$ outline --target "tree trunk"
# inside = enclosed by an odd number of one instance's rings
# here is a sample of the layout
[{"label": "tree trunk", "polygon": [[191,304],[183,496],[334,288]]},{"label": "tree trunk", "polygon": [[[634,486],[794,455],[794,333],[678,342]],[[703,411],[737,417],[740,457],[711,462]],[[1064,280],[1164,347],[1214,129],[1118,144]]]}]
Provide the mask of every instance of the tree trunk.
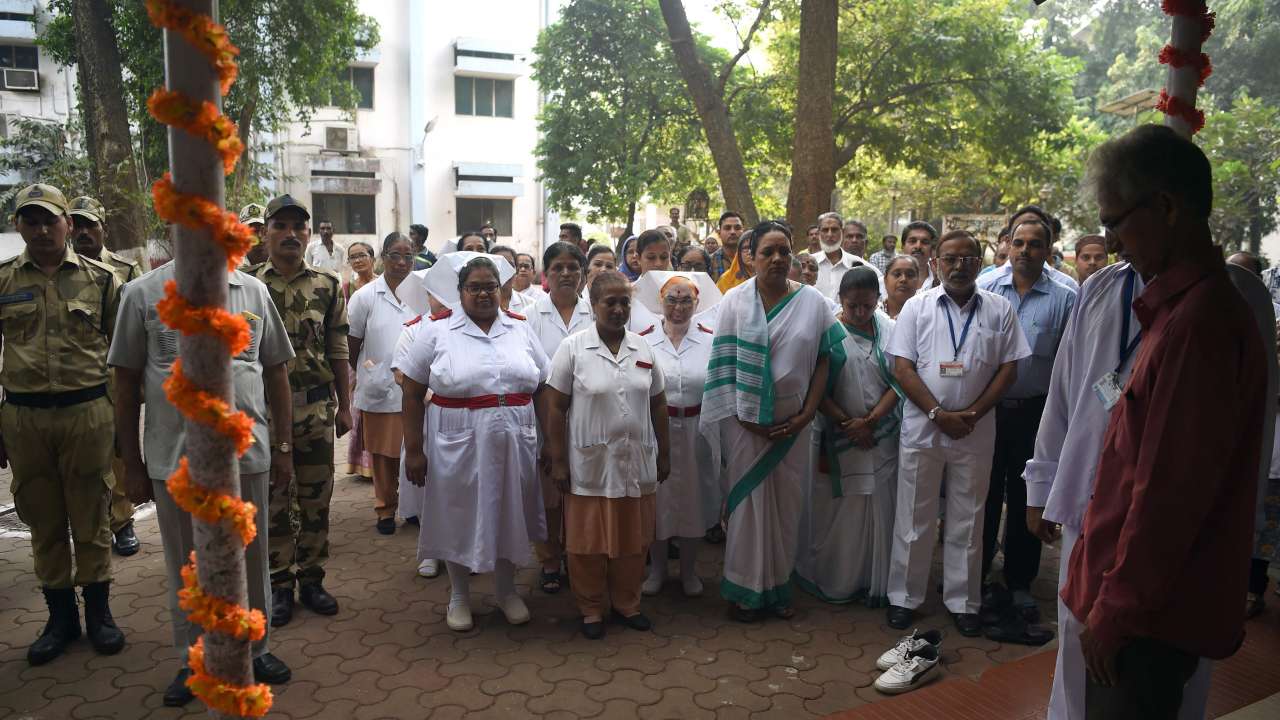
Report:
[{"label": "tree trunk", "polygon": [[830,209],[835,183],[833,111],[837,48],[838,0],[803,0],[801,7],[800,40],[792,172],[787,202],[787,220],[797,231],[816,221],[818,215]]},{"label": "tree trunk", "polygon": [[[176,277],[179,293],[195,306],[226,307],[228,287],[227,263],[224,251],[211,240],[210,231],[174,224]],[[197,556],[199,582],[206,592],[243,606],[248,606],[244,548],[238,537],[226,527],[193,519],[193,538]],[[170,166],[176,188],[181,193],[199,195],[221,206],[225,205],[223,164],[217,152],[207,141],[179,129],[168,128]],[[206,424],[186,420],[185,448],[193,483],[215,492],[240,497],[239,469],[233,441]],[[179,34],[165,30],[166,86],[197,101],[208,101],[221,106],[218,78],[207,60]],[[232,403],[231,367],[226,345],[215,335],[198,334],[181,336],[180,349],[184,373],[195,386]],[[206,671],[228,682],[241,686],[253,684],[250,642],[217,631],[203,634]],[[215,0],[181,0],[177,3],[197,13],[214,15]]]},{"label": "tree trunk", "polygon": [[[634,233],[634,221],[637,203],[634,199],[629,203],[626,224],[621,237],[622,241]],[[624,263],[625,258],[616,256],[615,261],[619,267]]]},{"label": "tree trunk", "polygon": [[1248,251],[1256,256],[1261,256],[1262,225],[1264,220],[1259,194],[1255,191],[1250,193],[1248,202],[1249,214],[1248,237]]},{"label": "tree trunk", "polygon": [[238,113],[237,128],[240,136],[246,148],[231,177],[228,195],[233,198],[240,196],[249,180],[252,162],[252,121],[256,111],[257,85],[256,79],[249,79],[250,87],[244,95],[246,101]]},{"label": "tree trunk", "polygon": [[85,119],[86,147],[92,154],[93,180],[99,199],[108,211],[106,243],[110,248],[134,259],[143,260],[146,243],[146,215],[134,160],[125,95],[122,84],[120,55],[109,4],[100,0],[73,0],[73,16],[79,61],[78,78],[81,85],[81,108]]},{"label": "tree trunk", "polygon": [[699,115],[717,171],[726,208],[740,213],[749,227],[758,221],[758,214],[747,177],[741,153],[723,97],[717,89],[709,70],[699,58],[682,0],[658,0],[670,38],[670,43],[682,76]]}]

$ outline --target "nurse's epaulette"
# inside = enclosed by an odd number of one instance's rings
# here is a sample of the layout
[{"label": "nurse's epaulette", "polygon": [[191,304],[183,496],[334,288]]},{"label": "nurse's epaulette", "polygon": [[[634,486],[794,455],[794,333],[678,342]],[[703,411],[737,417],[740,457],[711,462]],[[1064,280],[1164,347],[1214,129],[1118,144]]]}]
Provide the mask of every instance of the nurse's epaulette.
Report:
[{"label": "nurse's epaulette", "polygon": [[637,334],[641,336],[645,336],[651,333],[655,330],[655,325],[651,325]]},{"label": "nurse's epaulette", "polygon": [[407,327],[414,325],[421,321],[424,315],[420,314],[412,319],[404,323],[404,326]]},{"label": "nurse's epaulette", "polygon": [[430,321],[436,321],[448,318],[452,315],[453,311],[449,308],[445,308],[436,313],[429,316]]},{"label": "nurse's epaulette", "polygon": [[508,309],[503,311],[506,315],[514,319],[522,321],[527,321],[527,318],[523,315],[514,312]]},{"label": "nurse's epaulette", "polygon": [[710,334],[714,334],[714,330],[711,329],[700,323],[696,326],[702,332]]}]

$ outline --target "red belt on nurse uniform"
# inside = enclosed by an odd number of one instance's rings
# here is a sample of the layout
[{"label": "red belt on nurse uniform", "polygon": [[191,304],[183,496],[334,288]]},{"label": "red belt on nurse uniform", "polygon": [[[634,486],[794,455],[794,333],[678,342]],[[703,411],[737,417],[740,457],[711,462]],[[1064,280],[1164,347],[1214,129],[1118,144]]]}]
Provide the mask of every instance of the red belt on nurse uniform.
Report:
[{"label": "red belt on nurse uniform", "polygon": [[488,408],[529,405],[532,401],[533,395],[525,393],[499,394],[484,395],[467,398],[454,398],[446,397],[436,394],[432,396],[431,403],[447,408],[470,409],[484,409]]},{"label": "red belt on nurse uniform", "polygon": [[684,418],[688,417],[692,417],[700,415],[701,409],[701,404],[687,407],[680,407],[668,405],[667,410],[670,417]]}]

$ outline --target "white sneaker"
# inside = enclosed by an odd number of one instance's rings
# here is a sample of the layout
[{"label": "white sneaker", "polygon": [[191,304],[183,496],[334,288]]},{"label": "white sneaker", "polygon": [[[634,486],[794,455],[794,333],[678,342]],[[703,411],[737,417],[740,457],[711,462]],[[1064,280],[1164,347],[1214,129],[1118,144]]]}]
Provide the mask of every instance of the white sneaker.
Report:
[{"label": "white sneaker", "polygon": [[701,597],[704,591],[704,587],[700,578],[696,574],[686,577],[682,577],[682,587],[684,595],[689,598],[694,598]]},{"label": "white sneaker", "polygon": [[874,685],[875,689],[886,694],[897,694],[907,692],[921,686],[937,674],[939,655],[937,648],[931,645],[926,645],[918,650],[910,652],[905,659],[894,665],[875,680]]},{"label": "white sneaker", "polygon": [[655,596],[660,593],[666,580],[665,574],[658,574],[650,573],[643,582],[641,588],[642,595],[647,596]]},{"label": "white sneaker", "polygon": [[446,621],[448,628],[454,631],[463,632],[471,630],[473,626],[473,622],[471,608],[466,604],[456,604],[451,602],[447,609]]},{"label": "white sneaker", "polygon": [[509,623],[513,625],[520,625],[528,623],[531,619],[531,615],[524,601],[516,594],[512,594],[498,601],[498,605]]},{"label": "white sneaker", "polygon": [[926,646],[932,646],[935,650],[939,650],[942,642],[942,636],[939,630],[932,630],[922,633],[914,629],[911,635],[902,637],[895,647],[887,651],[878,658],[876,665],[880,671],[887,671],[895,665],[907,658],[910,653]]},{"label": "white sneaker", "polygon": [[428,559],[423,561],[418,567],[418,575],[425,578],[434,578],[438,576],[440,572],[439,565],[439,561],[435,559]]}]

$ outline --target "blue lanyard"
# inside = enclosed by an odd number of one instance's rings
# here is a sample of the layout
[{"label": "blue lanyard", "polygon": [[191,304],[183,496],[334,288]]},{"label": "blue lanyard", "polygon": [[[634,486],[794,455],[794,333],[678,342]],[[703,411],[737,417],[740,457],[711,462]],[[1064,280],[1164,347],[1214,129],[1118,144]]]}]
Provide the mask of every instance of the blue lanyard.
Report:
[{"label": "blue lanyard", "polygon": [[1136,349],[1141,340],[1142,334],[1141,327],[1133,338],[1129,341],[1130,320],[1136,277],[1136,272],[1130,268],[1126,277],[1123,292],[1122,319],[1119,344],[1120,352],[1119,361],[1114,372],[1118,375],[1126,362]]},{"label": "blue lanyard", "polygon": [[959,341],[957,344],[954,328],[954,324],[949,309],[944,306],[944,313],[948,321],[951,340],[954,351],[954,355],[953,360],[958,360],[960,352],[967,337],[972,321],[980,300],[975,291],[973,299],[973,306],[970,311],[963,327]]}]

